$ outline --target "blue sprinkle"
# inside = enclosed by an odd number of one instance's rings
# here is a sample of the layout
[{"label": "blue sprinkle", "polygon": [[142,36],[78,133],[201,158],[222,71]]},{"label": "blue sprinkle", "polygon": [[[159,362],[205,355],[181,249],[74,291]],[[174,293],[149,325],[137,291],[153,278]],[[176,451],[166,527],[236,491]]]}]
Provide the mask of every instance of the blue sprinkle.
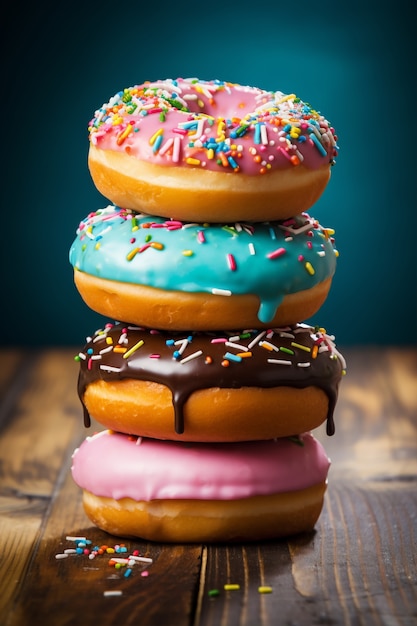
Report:
[{"label": "blue sprinkle", "polygon": [[228,352],[226,352],[223,358],[229,360],[237,362],[241,362],[243,358],[235,354]]}]

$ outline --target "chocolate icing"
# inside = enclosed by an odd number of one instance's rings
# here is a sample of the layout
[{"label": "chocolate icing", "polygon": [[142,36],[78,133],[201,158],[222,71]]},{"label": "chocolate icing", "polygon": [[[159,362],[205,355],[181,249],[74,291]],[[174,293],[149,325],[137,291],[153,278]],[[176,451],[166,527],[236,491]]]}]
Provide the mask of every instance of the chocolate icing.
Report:
[{"label": "chocolate icing", "polygon": [[[189,396],[197,390],[216,387],[225,388],[259,387],[268,388],[282,386],[301,388],[312,386],[321,388],[328,395],[327,434],[332,436],[335,431],[333,415],[337,399],[339,383],[345,368],[344,358],[336,348],[332,337],[326,334],[324,330],[303,324],[265,331],[250,330],[231,333],[178,332],[174,333],[142,329],[121,323],[115,323],[97,331],[76,358],[80,363],[78,393],[84,409],[84,425],[89,428],[91,422],[83,398],[86,387],[95,380],[115,381],[127,378],[154,382],[165,385],[171,390],[175,415],[175,431],[181,435],[186,427],[184,422],[183,407]],[[274,363],[269,360],[278,360],[282,362]]]}]

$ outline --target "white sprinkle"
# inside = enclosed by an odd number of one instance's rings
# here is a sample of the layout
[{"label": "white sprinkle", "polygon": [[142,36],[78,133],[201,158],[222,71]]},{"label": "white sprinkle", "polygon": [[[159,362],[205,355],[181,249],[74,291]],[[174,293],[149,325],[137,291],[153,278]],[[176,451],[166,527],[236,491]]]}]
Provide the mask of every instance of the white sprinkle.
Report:
[{"label": "white sprinkle", "polygon": [[211,291],[213,295],[231,296],[232,294],[233,293],[229,290],[223,289],[213,288]]},{"label": "white sprinkle", "polygon": [[331,350],[330,349],[326,344],[321,344],[318,350],[319,353],[327,352]]},{"label": "white sprinkle", "polygon": [[170,149],[174,142],[174,140],[171,136],[160,149],[159,152],[160,155],[163,155]]},{"label": "white sprinkle", "polygon": [[111,561],[117,563],[123,564],[127,564],[129,560],[128,558],[111,557]]},{"label": "white sprinkle", "polygon": [[136,441],[135,445],[141,445],[142,441],[142,437],[140,436],[138,436]]},{"label": "white sprinkle", "polygon": [[102,358],[100,354],[96,355],[91,355],[90,358],[92,360],[101,360]]},{"label": "white sprinkle", "polygon": [[309,332],[313,330],[311,326],[307,324],[303,323],[299,323],[297,328],[296,328],[292,331],[296,334],[303,332]]},{"label": "white sprinkle", "polygon": [[304,156],[302,154],[299,150],[295,149],[295,153],[298,158],[300,161],[301,163],[304,160]]},{"label": "white sprinkle", "polygon": [[260,128],[261,140],[261,141],[263,145],[268,145],[268,141],[267,130],[266,125],[262,124]]},{"label": "white sprinkle", "polygon": [[323,257],[327,254],[326,253],[323,249],[323,251],[317,251],[317,255],[321,257]]},{"label": "white sprinkle", "polygon": [[113,349],[113,345],[109,345],[108,347],[104,348],[98,352],[100,353],[98,354],[104,354],[112,351]]},{"label": "white sprinkle", "polygon": [[259,342],[266,333],[266,331],[263,331],[257,335],[249,344],[248,346],[248,350],[249,350],[255,345]]},{"label": "white sprinkle", "polygon": [[292,364],[291,361],[287,360],[273,359],[268,359],[267,362],[269,363],[283,365],[290,365]]},{"label": "white sprinkle", "polygon": [[108,597],[117,596],[121,596],[123,592],[120,590],[113,590],[111,591],[105,591],[103,592],[103,596]]},{"label": "white sprinkle", "polygon": [[248,350],[249,349],[245,346],[240,344],[234,343],[230,341],[226,341],[224,345],[241,351],[247,352]]},{"label": "white sprinkle", "polygon": [[86,360],[87,357],[86,356],[84,353],[80,352],[78,355],[81,359]]},{"label": "white sprinkle", "polygon": [[71,541],[85,541],[88,539],[84,536],[66,536],[66,540]]},{"label": "white sprinkle", "polygon": [[58,553],[60,554],[56,554],[55,557],[57,560],[62,559],[68,558],[69,555],[66,553]]},{"label": "white sprinkle", "polygon": [[66,554],[74,554],[76,553],[76,549],[65,549],[64,552]]},{"label": "white sprinkle", "polygon": [[150,563],[154,562],[152,558],[137,556],[131,555],[129,558],[139,562]]},{"label": "white sprinkle", "polygon": [[118,368],[110,366],[104,365],[100,365],[100,369],[101,369],[105,371],[111,372],[115,372],[116,373],[121,371],[121,368]]},{"label": "white sprinkle", "polygon": [[181,339],[183,340],[178,340],[174,342],[174,345],[180,345],[181,343],[181,346],[178,351],[179,354],[182,355],[189,343],[189,340],[187,339]]},{"label": "white sprinkle", "polygon": [[201,350],[199,350],[186,357],[179,362],[182,364],[187,363],[187,362],[200,356],[204,352]]},{"label": "white sprinkle", "polygon": [[256,253],[255,248],[253,243],[249,243],[248,245],[250,254],[253,255],[257,254]]},{"label": "white sprinkle", "polygon": [[174,140],[173,150],[172,161],[176,163],[177,162],[179,161],[180,149],[180,144],[181,140],[179,137],[175,137]]},{"label": "white sprinkle", "polygon": [[305,367],[310,367],[311,363],[309,362],[298,362],[297,365],[298,367],[302,367],[307,368]]},{"label": "white sprinkle", "polygon": [[284,332],[279,332],[279,335],[280,337],[294,339],[295,337],[292,333]]},{"label": "white sprinkle", "polygon": [[127,334],[125,333],[121,333],[120,337],[118,341],[119,344],[125,343],[126,344],[128,343]]}]

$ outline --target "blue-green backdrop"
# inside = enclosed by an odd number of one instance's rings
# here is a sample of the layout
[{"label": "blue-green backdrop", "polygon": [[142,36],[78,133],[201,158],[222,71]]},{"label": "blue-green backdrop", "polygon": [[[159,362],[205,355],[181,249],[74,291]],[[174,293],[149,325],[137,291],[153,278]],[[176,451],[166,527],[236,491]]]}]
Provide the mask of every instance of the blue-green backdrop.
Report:
[{"label": "blue-green backdrop", "polygon": [[113,2],[31,3],[16,0],[2,19],[2,120],[1,251],[2,293],[0,300],[2,345],[80,345],[86,336],[102,325],[104,319],[87,308],[75,289],[67,254],[79,222],[86,214],[106,205],[106,200],[95,190],[87,168],[87,125],[94,111],[118,90],[151,79],[192,75],[205,79],[218,78],[296,94],[313,105],[331,121],[339,137],[340,153],[327,189],[310,213],[324,225],[335,228],[340,257],[330,296],[313,320],[335,334],[340,345],[357,344],[416,343],[417,294],[416,253],[416,30],[410,2],[399,0],[387,8],[373,1],[340,3],[303,1],[194,3],[154,2]]}]

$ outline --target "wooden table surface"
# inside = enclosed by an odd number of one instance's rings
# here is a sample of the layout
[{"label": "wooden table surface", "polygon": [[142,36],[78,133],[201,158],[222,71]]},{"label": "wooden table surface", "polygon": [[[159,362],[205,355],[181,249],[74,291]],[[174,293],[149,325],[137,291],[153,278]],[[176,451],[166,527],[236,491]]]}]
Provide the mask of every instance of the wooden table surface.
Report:
[{"label": "wooden table surface", "polygon": [[[240,545],[168,545],[129,540],[124,542],[130,555],[135,550],[150,561],[136,564],[127,578],[125,566],[117,569],[109,565],[109,553],[90,558],[86,554],[55,558],[76,544],[67,536],[85,536],[94,545],[116,547],[121,541],[93,527],[83,512],[80,492],[70,477],[71,453],[94,428],[85,431],[76,389],[77,367],[72,358],[76,351],[66,348],[40,351],[8,350],[0,351],[0,590],[0,626],[26,626],[37,624],[60,626],[129,626],[213,626],[320,625],[409,626],[417,624],[417,352],[415,348],[371,348],[343,350],[348,362],[348,375],[343,379],[336,414],[336,434],[329,438],[321,428],[314,432],[324,445],[332,461],[324,507],[314,533],[287,540]],[[270,586],[270,593],[259,593],[259,586]],[[240,585],[238,589],[224,590],[226,584]],[[105,596],[106,591],[120,591],[121,595]]]}]

